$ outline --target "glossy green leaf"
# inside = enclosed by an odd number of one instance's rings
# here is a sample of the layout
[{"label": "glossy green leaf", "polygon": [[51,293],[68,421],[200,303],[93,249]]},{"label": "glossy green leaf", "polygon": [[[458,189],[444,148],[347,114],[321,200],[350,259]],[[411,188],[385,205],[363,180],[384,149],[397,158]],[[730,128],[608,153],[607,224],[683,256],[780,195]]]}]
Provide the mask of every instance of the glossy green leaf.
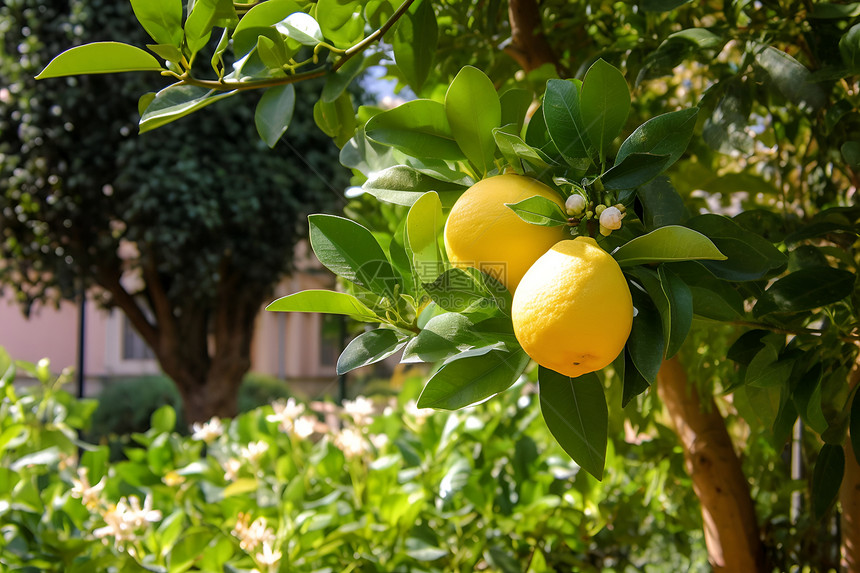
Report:
[{"label": "glossy green leaf", "polygon": [[845,464],[844,451],[840,445],[824,444],[819,452],[813,472],[811,491],[811,502],[813,516],[817,519],[823,518],[836,499],[843,479]]},{"label": "glossy green leaf", "polygon": [[658,272],[661,287],[668,303],[667,319],[663,319],[664,333],[668,333],[666,337],[666,343],[665,358],[668,359],[674,356],[680,349],[692,325],[693,313],[693,300],[691,291],[685,282],[664,265],[659,265]]},{"label": "glossy green leaf", "polygon": [[138,21],[157,44],[170,44],[180,48],[184,35],[182,26],[183,6],[182,0],[130,0],[132,8]]},{"label": "glossy green leaf", "polygon": [[668,225],[654,230],[644,236],[637,237],[615,250],[612,255],[622,267],[659,262],[668,262],[694,260],[720,260],[726,258],[707,236],[688,228],[675,225]]},{"label": "glossy green leaf", "polygon": [[493,129],[493,134],[497,147],[505,158],[515,169],[519,166],[521,161],[525,161],[538,170],[542,170],[550,168],[550,162],[539,152],[530,146],[518,136],[504,131],[504,128]]},{"label": "glossy green leaf", "polygon": [[440,315],[435,316],[428,321],[417,336],[411,339],[404,350],[402,362],[424,362],[431,363],[446,360],[459,353],[474,348],[492,347],[500,342],[514,348],[517,344],[510,320],[505,318],[493,318],[477,322],[465,315],[454,312],[447,312]]},{"label": "glossy green leaf", "polygon": [[632,360],[629,349],[625,347],[623,354],[623,376],[622,399],[622,407],[626,407],[633,398],[646,391],[650,388],[649,382],[644,378],[635,365]]},{"label": "glossy green leaf", "polygon": [[747,367],[744,379],[745,383],[751,386],[763,388],[785,384],[790,377],[795,360],[780,360],[778,348],[768,344],[759,350]]},{"label": "glossy green leaf", "polygon": [[810,71],[791,56],[783,51],[770,46],[759,48],[755,55],[755,62],[766,70],[777,89],[791,102],[808,111],[814,111],[824,106],[827,100],[827,95],[821,85],[810,81]]},{"label": "glossy green leaf", "polygon": [[511,124],[515,125],[515,133],[520,134],[524,125],[529,107],[531,106],[533,99],[533,94],[528,90],[517,88],[507,90],[499,96],[501,111],[501,126]]},{"label": "glossy green leaf", "polygon": [[499,311],[508,314],[511,302],[511,294],[500,282],[476,269],[472,268],[453,268],[447,270],[433,282],[424,285],[429,296],[439,307],[452,312],[459,312],[467,314],[490,315]]},{"label": "glossy green leaf", "polygon": [[506,206],[512,210],[524,221],[528,223],[540,226],[553,227],[567,225],[568,221],[567,215],[557,203],[545,197],[538,196],[534,196],[515,203],[506,204]]},{"label": "glossy green leaf", "polygon": [[620,133],[626,122],[630,107],[631,99],[627,82],[619,70],[600,58],[587,71],[583,80],[580,101],[580,109],[589,141],[593,144],[600,156],[601,164],[605,161],[606,154],[612,142]]},{"label": "glossy green leaf", "polygon": [[169,62],[180,62],[183,56],[182,51],[178,48],[170,44],[148,44],[146,47],[158,56]]},{"label": "glossy green leaf", "polygon": [[441,202],[437,193],[431,191],[421,196],[411,207],[406,218],[406,238],[411,254],[411,261],[415,276],[422,283],[429,283],[434,281],[444,272],[444,260],[439,248],[439,242],[438,238],[444,226],[444,221]]},{"label": "glossy green leaf", "polygon": [[336,370],[338,375],[344,374],[357,368],[376,363],[398,352],[405,344],[405,336],[393,330],[385,328],[380,328],[359,334],[347,346],[338,358]]},{"label": "glossy green leaf", "polygon": [[286,131],[291,121],[295,105],[295,90],[293,84],[287,84],[270,88],[266,90],[257,105],[255,112],[255,124],[259,135],[270,148],[275,146]]},{"label": "glossy green leaf", "polygon": [[586,127],[580,107],[581,82],[577,80],[558,80],[552,79],[547,82],[546,90],[542,107],[542,116],[543,122],[535,122],[534,116],[527,132],[527,141],[531,133],[535,137],[532,125],[544,128],[558,152],[568,163],[577,164],[579,159],[588,158],[591,144],[586,133]]},{"label": "glossy green leaf", "polygon": [[742,228],[729,218],[714,214],[704,214],[688,219],[685,225],[709,237],[720,251],[728,258],[724,260],[714,260],[702,261],[702,265],[719,278],[736,281],[746,281],[760,279],[769,272],[786,264],[788,258],[768,241],[755,233]]},{"label": "glossy green leaf", "polygon": [[137,47],[116,42],[98,42],[78,46],[65,51],[57,56],[37,75],[35,79],[42,79],[75,75],[112,73],[136,71],[160,71],[164,69],[157,59],[147,52]]},{"label": "glossy green leaf", "polygon": [[397,275],[379,244],[368,230],[357,223],[345,218],[329,215],[315,214],[308,217],[310,232],[310,242],[315,254],[322,264],[337,275],[367,289],[380,296],[393,297],[398,284]]},{"label": "glossy green leaf", "polygon": [[376,314],[363,303],[351,294],[340,292],[324,290],[306,290],[279,298],[271,303],[266,307],[266,311],[297,312],[307,312],[346,315],[360,321],[373,321],[378,320]]},{"label": "glossy green leaf", "polygon": [[634,317],[630,336],[626,346],[635,367],[649,384],[654,383],[662,362],[665,348],[661,317],[658,309],[650,296],[632,284],[631,291],[634,307],[637,312]]},{"label": "glossy green leaf", "polygon": [[205,47],[208,42],[213,27],[234,28],[239,21],[235,9],[231,0],[197,0],[194,4],[193,8],[185,23],[184,29],[185,43],[193,55]]},{"label": "glossy green leaf", "polygon": [[344,92],[351,83],[364,72],[366,68],[381,59],[381,54],[377,54],[375,57],[365,58],[360,55],[354,57],[334,73],[329,73],[326,77],[326,82],[322,90],[321,99],[325,102],[332,102],[337,100]]},{"label": "glossy green leaf", "polygon": [[810,310],[836,302],[850,295],[853,291],[857,277],[851,272],[830,267],[800,269],[780,279],[771,285],[758,300],[753,310],[755,316],[762,316],[774,312],[800,312]]},{"label": "glossy green leaf", "polygon": [[465,191],[465,187],[436,179],[426,175],[415,169],[407,166],[398,165],[371,175],[362,187],[367,192],[380,200],[399,205],[410,206],[426,193],[435,190],[444,208],[450,208],[461,194]]},{"label": "glossy green leaf", "polygon": [[256,45],[258,36],[261,31],[274,26],[285,19],[291,14],[302,11],[302,4],[294,0],[267,0],[253,6],[241,19],[234,29],[232,37],[234,54],[238,57],[245,56]]},{"label": "glossy green leaf", "polygon": [[343,147],[354,135],[357,124],[351,98],[349,92],[344,92],[334,102],[319,100],[314,106],[313,114],[315,123],[321,130],[332,138],[338,147]]},{"label": "glossy green leaf", "polygon": [[571,378],[540,366],[538,375],[541,412],[549,430],[568,455],[581,467],[597,479],[602,480],[605,462],[608,430],[608,409],[603,386],[598,376],[592,372],[576,378]]},{"label": "glossy green leaf", "polygon": [[152,414],[150,426],[158,432],[163,433],[172,432],[176,426],[177,416],[175,411],[171,405],[164,405],[160,407]]},{"label": "glossy green leaf", "polygon": [[486,174],[494,164],[495,144],[493,129],[501,126],[501,109],[498,95],[492,82],[482,71],[472,66],[464,66],[449,86],[445,99],[445,111],[453,137],[465,156],[476,168],[479,174]]},{"label": "glossy green leaf", "polygon": [[681,225],[687,217],[687,210],[683,200],[668,178],[664,176],[659,176],[638,188],[636,194],[643,207],[642,223],[647,231],[670,225]]},{"label": "glossy green leaf", "polygon": [[288,16],[276,24],[275,27],[280,33],[298,42],[303,45],[311,46],[315,46],[324,40],[323,35],[319,23],[311,16],[303,12],[296,12]]},{"label": "glossy green leaf", "polygon": [[257,38],[256,54],[262,62],[269,70],[270,75],[278,75],[283,74],[284,66],[289,65],[289,57],[286,51],[283,41],[278,38],[275,40],[262,35]]},{"label": "glossy green leaf", "polygon": [[667,155],[656,155],[649,153],[633,153],[628,155],[619,163],[615,165],[601,176],[601,180],[605,188],[611,190],[626,190],[636,188],[646,183],[664,171],[671,161],[671,157]]},{"label": "glossy green leaf", "polygon": [[716,278],[704,269],[699,263],[692,262],[674,263],[667,265],[683,279],[690,289],[693,301],[693,310],[695,315],[713,320],[722,321],[738,320],[744,316],[744,299],[731,285]]},{"label": "glossy green leaf", "polygon": [[323,36],[327,39],[336,47],[344,49],[349,47],[363,39],[365,23],[362,13],[365,3],[355,0],[318,0],[317,4],[316,13]]},{"label": "glossy green leaf", "polygon": [[139,129],[141,134],[186,116],[206,106],[234,95],[237,91],[221,92],[196,86],[178,84],[174,84],[158,92],[140,117]]},{"label": "glossy green leaf", "polygon": [[494,349],[483,354],[471,355],[463,354],[445,363],[427,382],[418,400],[417,406],[449,410],[456,410],[481,401],[507,389],[518,379],[529,362],[529,358],[520,347],[508,352]]},{"label": "glossy green leaf", "polygon": [[390,110],[385,111],[371,118],[365,126],[366,135],[373,141],[394,147],[413,157],[424,158],[451,159],[458,160],[465,157],[454,139],[447,117],[444,104],[431,100],[418,100],[408,102]]},{"label": "glossy green leaf", "polygon": [[749,155],[754,154],[754,139],[745,131],[750,112],[750,105],[749,96],[739,88],[734,87],[729,89],[717,105],[711,116],[705,122],[702,135],[706,143],[713,149],[724,154],[730,154],[739,153]]},{"label": "glossy green leaf", "polygon": [[653,118],[640,125],[622,144],[616,157],[616,164],[622,163],[626,157],[634,153],[649,153],[655,155],[668,155],[669,157],[664,169],[676,162],[686,150],[694,130],[699,109],[694,107],[678,111],[667,113]]},{"label": "glossy green leaf", "polygon": [[438,25],[430,0],[419,0],[411,5],[399,22],[392,42],[395,62],[408,83],[415,93],[419,94],[433,67],[436,49],[438,42]]}]

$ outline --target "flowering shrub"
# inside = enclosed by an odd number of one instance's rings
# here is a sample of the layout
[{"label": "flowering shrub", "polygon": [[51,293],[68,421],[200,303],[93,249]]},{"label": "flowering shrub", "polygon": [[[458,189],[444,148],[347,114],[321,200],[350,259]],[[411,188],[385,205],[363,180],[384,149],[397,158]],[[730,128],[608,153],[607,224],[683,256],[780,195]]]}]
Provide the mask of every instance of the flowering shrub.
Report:
[{"label": "flowering shrub", "polygon": [[[60,389],[63,378],[51,377],[47,365],[14,364],[0,351],[0,570],[53,572],[216,571],[271,573],[277,571],[508,571],[596,570],[657,562],[666,567],[687,570],[704,567],[704,545],[696,530],[696,508],[686,483],[673,482],[680,456],[653,436],[639,446],[640,455],[650,447],[671,453],[643,463],[610,449],[610,469],[602,483],[580,471],[547,434],[526,384],[477,407],[452,413],[415,409],[414,401],[359,398],[342,405],[280,401],[227,420],[214,419],[193,427],[190,437],[174,433],[175,413],[168,405],[153,414],[151,430],[133,436],[138,446],[126,449],[127,460],[111,464],[107,446],[81,443],[78,438],[96,403],[76,399]],[[21,395],[12,384],[16,369],[24,369],[40,383]]]}]

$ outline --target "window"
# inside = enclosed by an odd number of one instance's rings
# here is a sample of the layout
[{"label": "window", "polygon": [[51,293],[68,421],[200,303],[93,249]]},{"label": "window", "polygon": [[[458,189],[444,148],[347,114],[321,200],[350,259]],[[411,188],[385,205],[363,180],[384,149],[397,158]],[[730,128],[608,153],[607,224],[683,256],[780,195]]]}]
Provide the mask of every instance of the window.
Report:
[{"label": "window", "polygon": [[155,356],[152,350],[134,328],[128,318],[123,314],[121,318],[122,326],[121,355],[123,360],[154,360]]}]

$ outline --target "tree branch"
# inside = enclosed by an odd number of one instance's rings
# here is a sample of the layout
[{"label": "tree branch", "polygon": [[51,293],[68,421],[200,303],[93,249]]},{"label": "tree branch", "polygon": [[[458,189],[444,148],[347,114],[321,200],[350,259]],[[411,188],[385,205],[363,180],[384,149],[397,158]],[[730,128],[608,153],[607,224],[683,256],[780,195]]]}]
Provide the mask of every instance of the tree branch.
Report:
[{"label": "tree branch", "polygon": [[548,63],[552,64],[563,78],[566,75],[558,62],[557,58],[543,32],[540,11],[536,0],[509,0],[509,18],[512,35],[511,43],[505,48],[505,52],[515,59],[525,72],[529,72]]}]

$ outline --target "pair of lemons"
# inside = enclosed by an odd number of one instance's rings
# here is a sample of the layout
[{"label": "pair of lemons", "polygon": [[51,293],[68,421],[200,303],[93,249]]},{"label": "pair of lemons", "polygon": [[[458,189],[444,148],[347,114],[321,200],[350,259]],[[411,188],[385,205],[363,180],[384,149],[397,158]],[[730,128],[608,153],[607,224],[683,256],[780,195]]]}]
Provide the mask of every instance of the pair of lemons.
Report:
[{"label": "pair of lemons", "polygon": [[472,266],[493,274],[513,293],[512,318],[515,336],[527,354],[540,365],[571,377],[576,377],[608,366],[623,349],[632,327],[633,309],[631,295],[623,274],[615,260],[590,237],[569,238],[566,227],[542,227],[525,222],[506,205],[539,195],[555,202],[564,210],[564,204],[558,194],[540,182],[524,176],[505,174],[482,180],[467,190],[452,207],[444,231],[445,246],[450,262],[456,266]]}]

